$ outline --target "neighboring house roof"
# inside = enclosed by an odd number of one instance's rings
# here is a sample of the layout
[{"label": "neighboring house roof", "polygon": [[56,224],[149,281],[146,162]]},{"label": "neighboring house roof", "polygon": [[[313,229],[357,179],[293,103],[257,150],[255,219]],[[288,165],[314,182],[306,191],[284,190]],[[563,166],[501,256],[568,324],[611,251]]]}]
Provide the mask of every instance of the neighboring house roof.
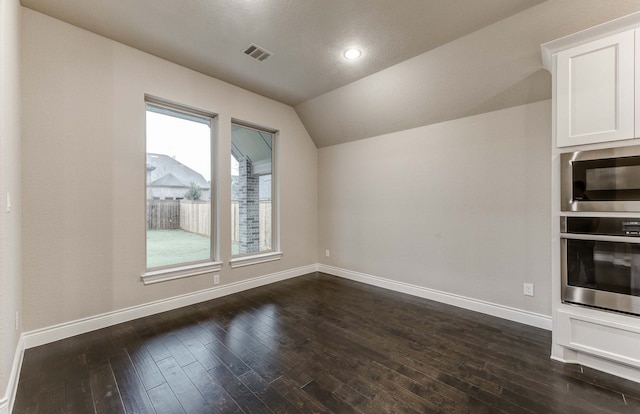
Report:
[{"label": "neighboring house roof", "polygon": [[174,176],[174,175],[170,173],[148,184],[149,187],[175,187],[186,188],[190,186],[184,183]]},{"label": "neighboring house roof", "polygon": [[147,171],[149,175],[149,180],[152,186],[161,186],[161,180],[166,180],[164,186],[179,186],[188,188],[193,181],[199,187],[204,190],[210,190],[211,186],[201,174],[176,160],[168,155],[151,153],[146,153],[147,163]]},{"label": "neighboring house roof", "polygon": [[191,183],[195,183],[202,191],[201,200],[209,200],[211,186],[201,174],[192,169],[171,157],[163,154],[147,153],[147,161],[146,165],[148,185],[147,198],[172,199],[178,199],[183,198],[190,187]]}]

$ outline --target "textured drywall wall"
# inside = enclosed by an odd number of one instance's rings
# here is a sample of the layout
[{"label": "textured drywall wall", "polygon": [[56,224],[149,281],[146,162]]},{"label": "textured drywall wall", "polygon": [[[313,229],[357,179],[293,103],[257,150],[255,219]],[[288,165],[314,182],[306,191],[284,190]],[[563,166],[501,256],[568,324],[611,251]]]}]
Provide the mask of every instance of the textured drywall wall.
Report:
[{"label": "textured drywall wall", "polygon": [[[551,315],[550,186],[551,105],[549,100],[536,103],[319,149],[319,255],[320,263],[545,315]],[[535,297],[523,297],[523,282],[535,283]],[[331,249],[331,258],[324,258],[324,249]]]},{"label": "textured drywall wall", "polygon": [[[21,311],[22,295],[21,256],[21,122],[20,87],[20,17],[21,9],[18,0],[1,0],[0,5],[0,412],[6,402],[2,402],[3,396],[9,397],[7,388],[17,344],[22,328],[15,329],[15,314]],[[7,213],[7,193],[10,193],[11,213]]]},{"label": "textured drywall wall", "polygon": [[[145,267],[145,114],[144,93],[219,114],[219,181],[221,258],[226,262],[220,275],[222,284],[317,263],[317,150],[292,108],[24,8],[23,29],[24,175],[24,296],[25,330],[31,330],[177,295],[212,287],[212,275],[204,275],[144,286],[139,279]],[[279,130],[280,215],[282,260],[231,270],[227,262],[230,257],[230,204],[223,201],[230,199],[230,125],[231,117]]]}]

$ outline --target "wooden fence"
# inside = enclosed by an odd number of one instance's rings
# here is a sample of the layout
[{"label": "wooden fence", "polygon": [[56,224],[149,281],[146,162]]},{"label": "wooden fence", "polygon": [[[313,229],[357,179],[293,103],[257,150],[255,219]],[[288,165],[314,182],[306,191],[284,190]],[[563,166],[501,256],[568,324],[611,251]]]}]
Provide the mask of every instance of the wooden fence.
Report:
[{"label": "wooden fence", "polygon": [[180,229],[180,202],[177,200],[147,200],[147,229]]},{"label": "wooden fence", "polygon": [[180,228],[186,231],[209,237],[211,233],[211,213],[210,202],[207,201],[180,200]]},{"label": "wooden fence", "polygon": [[[147,229],[179,229],[209,237],[211,229],[211,215],[210,203],[206,201],[178,200],[147,200]],[[267,250],[271,248],[272,229],[271,216],[272,212],[270,200],[261,200],[259,206],[259,224],[260,250]],[[231,201],[231,234],[233,243],[239,242],[239,201]]]}]

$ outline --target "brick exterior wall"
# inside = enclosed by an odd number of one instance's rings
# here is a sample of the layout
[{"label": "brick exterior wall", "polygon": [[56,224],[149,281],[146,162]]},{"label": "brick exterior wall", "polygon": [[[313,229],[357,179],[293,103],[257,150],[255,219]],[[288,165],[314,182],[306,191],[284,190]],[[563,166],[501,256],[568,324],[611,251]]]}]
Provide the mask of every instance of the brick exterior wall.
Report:
[{"label": "brick exterior wall", "polygon": [[239,254],[259,252],[260,248],[259,244],[260,240],[259,223],[259,177],[252,174],[252,167],[251,162],[247,157],[243,157],[239,160],[239,177],[240,177],[238,190],[239,196]]}]

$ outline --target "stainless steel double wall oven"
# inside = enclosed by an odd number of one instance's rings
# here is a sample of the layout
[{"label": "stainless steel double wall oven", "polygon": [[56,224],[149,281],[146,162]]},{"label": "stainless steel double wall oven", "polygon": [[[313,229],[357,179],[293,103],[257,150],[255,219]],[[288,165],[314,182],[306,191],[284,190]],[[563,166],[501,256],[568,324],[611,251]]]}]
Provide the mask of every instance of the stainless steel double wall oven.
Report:
[{"label": "stainless steel double wall oven", "polygon": [[[640,145],[622,148],[566,153],[561,155],[561,211],[570,213],[561,217],[562,299],[567,302],[640,315]],[[577,216],[569,212],[583,212]]]}]

